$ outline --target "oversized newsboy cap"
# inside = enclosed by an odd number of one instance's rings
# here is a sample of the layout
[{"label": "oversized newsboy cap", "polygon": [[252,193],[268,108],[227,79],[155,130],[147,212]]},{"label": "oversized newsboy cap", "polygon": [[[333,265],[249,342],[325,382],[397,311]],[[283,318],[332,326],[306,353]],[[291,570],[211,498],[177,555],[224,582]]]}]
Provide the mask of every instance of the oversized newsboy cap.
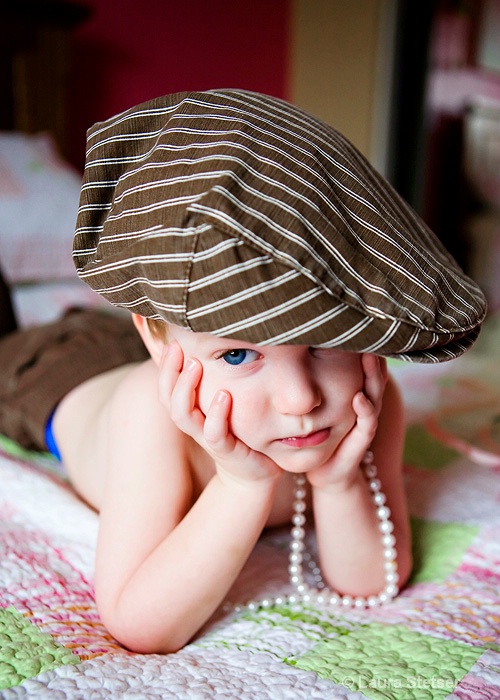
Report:
[{"label": "oversized newsboy cap", "polygon": [[149,318],[160,319],[197,331],[259,344],[308,344],[427,362],[448,360],[465,352],[476,339],[487,307],[480,289],[461,270],[428,227],[350,143],[332,127],[282,100],[246,91],[224,89],[205,92],[178,93],[152,100],[89,129],[87,157],[74,243],[74,261],[80,278],[112,303]]}]

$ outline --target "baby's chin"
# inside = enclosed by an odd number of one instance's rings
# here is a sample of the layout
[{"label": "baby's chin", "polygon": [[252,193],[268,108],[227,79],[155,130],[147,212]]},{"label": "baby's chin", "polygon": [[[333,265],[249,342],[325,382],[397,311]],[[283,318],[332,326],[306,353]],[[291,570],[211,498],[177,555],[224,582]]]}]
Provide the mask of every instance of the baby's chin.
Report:
[{"label": "baby's chin", "polygon": [[289,464],[277,464],[277,466],[285,472],[293,475],[293,474],[297,475],[302,474],[307,474],[313,471],[321,466],[325,462],[317,462],[314,464],[309,464],[311,463],[301,465]]},{"label": "baby's chin", "polygon": [[277,466],[285,472],[292,474],[306,474],[319,468],[325,464],[332,457],[333,451],[323,452],[320,454],[307,454],[302,450],[291,456],[278,458],[270,454],[268,456],[274,461]]}]

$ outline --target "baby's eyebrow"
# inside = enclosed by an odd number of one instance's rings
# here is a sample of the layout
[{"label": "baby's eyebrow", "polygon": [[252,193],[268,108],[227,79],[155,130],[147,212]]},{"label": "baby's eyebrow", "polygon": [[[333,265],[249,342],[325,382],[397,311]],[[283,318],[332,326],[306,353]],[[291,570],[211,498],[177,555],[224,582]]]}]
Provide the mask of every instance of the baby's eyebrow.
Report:
[{"label": "baby's eyebrow", "polygon": [[199,339],[201,343],[209,344],[213,344],[222,347],[238,349],[258,349],[262,346],[258,346],[250,342],[235,338],[229,338],[217,336],[216,335],[206,334],[207,336]]}]

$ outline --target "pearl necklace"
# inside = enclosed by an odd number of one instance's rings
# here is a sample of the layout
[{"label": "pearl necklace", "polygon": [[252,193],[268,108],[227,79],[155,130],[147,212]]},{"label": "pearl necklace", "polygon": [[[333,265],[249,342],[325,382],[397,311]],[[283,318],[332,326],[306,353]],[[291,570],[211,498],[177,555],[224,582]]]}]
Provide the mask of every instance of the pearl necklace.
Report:
[{"label": "pearl necklace", "polygon": [[[381,483],[377,476],[377,470],[373,462],[373,452],[367,451],[361,463],[362,469],[372,496],[378,518],[385,572],[385,587],[379,594],[366,597],[354,597],[347,595],[342,596],[326,587],[321,576],[320,569],[305,549],[306,501],[306,477],[300,474],[295,476],[295,495],[293,503],[293,509],[288,571],[294,592],[288,595],[274,597],[249,602],[245,605],[224,606],[224,610],[231,609],[238,612],[245,609],[253,611],[269,608],[278,605],[289,604],[310,603],[334,607],[359,609],[376,607],[392,600],[398,593],[397,553],[395,547],[396,542],[393,532],[394,527],[390,519],[390,510],[386,504],[386,498],[381,489]],[[309,574],[314,580],[315,586],[310,586],[306,581],[304,570],[304,563],[309,570]]]}]

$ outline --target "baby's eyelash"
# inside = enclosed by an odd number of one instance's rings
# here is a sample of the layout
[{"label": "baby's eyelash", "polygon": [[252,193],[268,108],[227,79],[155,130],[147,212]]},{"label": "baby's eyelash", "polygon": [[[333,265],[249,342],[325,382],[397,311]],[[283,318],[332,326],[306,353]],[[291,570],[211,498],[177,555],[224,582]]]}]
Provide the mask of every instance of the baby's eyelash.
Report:
[{"label": "baby's eyelash", "polygon": [[234,349],[225,349],[227,350],[223,350],[219,351],[213,355],[214,359],[217,360],[221,359],[225,355],[229,352],[230,352]]}]

